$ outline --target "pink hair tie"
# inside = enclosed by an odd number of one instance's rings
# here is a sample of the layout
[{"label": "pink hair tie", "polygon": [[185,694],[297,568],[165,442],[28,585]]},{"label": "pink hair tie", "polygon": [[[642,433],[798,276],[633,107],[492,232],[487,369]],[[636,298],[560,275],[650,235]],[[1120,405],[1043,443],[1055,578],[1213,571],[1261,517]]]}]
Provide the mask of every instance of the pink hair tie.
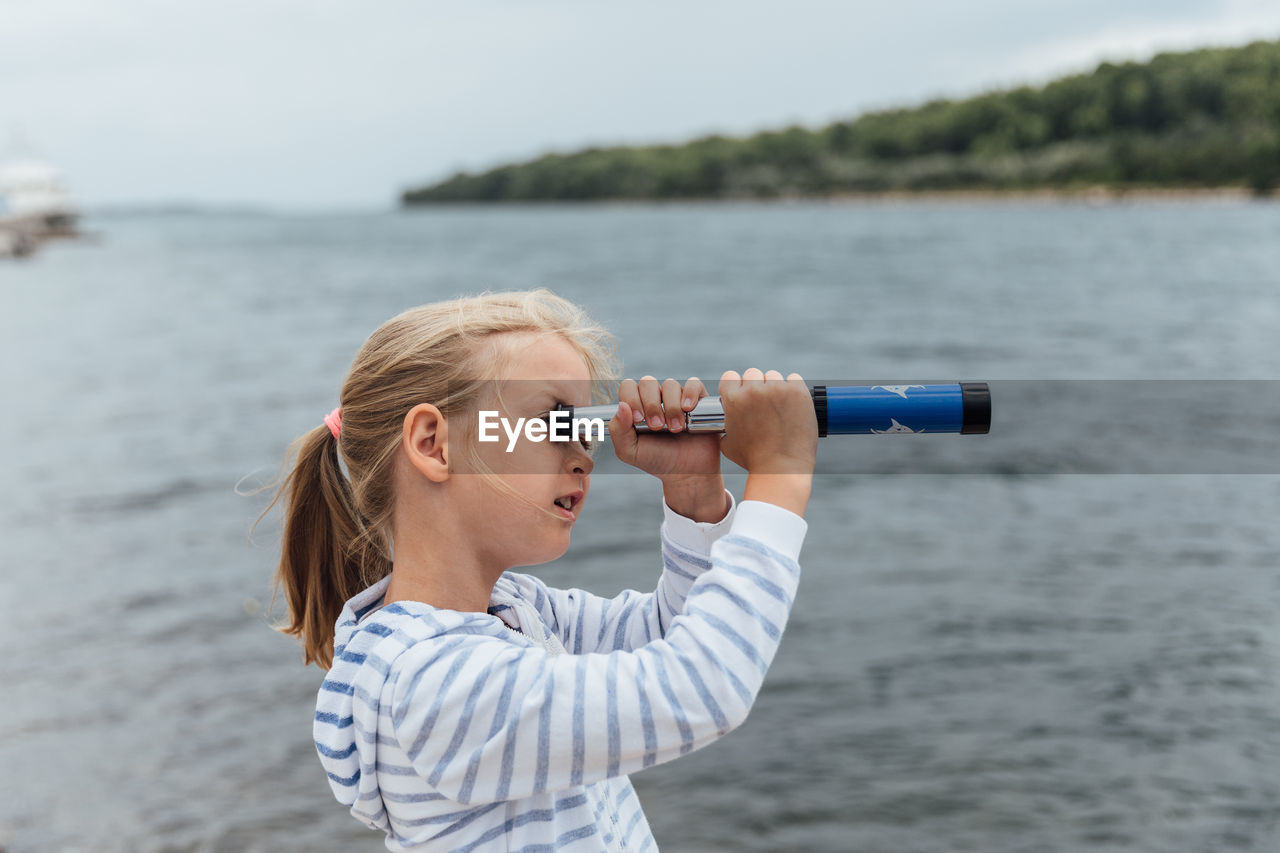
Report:
[{"label": "pink hair tie", "polygon": [[324,419],[324,422],[335,439],[339,438],[341,429],[341,406],[334,408]]}]

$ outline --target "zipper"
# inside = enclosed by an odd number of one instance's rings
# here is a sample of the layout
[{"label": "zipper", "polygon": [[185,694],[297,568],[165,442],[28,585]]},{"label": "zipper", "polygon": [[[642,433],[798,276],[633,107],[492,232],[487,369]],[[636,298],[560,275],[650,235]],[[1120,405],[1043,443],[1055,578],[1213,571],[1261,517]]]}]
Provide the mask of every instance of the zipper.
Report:
[{"label": "zipper", "polygon": [[517,600],[511,603],[521,624],[530,627],[527,633],[514,628],[504,622],[504,626],[509,630],[553,655],[563,654],[564,650],[550,634],[535,613],[522,602]]},{"label": "zipper", "polygon": [[625,851],[623,839],[620,827],[617,818],[617,810],[616,803],[613,797],[612,786],[607,778],[603,783],[605,786],[606,795],[605,799],[609,810],[610,819],[613,827],[618,850]]}]

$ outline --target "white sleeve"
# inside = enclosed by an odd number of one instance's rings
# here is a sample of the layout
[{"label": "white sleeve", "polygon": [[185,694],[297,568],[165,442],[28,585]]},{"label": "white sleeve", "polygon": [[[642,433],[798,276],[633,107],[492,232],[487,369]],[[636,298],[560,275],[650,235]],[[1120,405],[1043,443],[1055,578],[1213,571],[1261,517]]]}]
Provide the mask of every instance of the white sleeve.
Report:
[{"label": "white sleeve", "polygon": [[711,566],[710,553],[712,545],[731,530],[736,508],[732,494],[725,489],[729,508],[720,522],[696,522],[675,512],[663,502],[664,520],[660,530],[662,569],[654,592],[642,593],[629,589],[612,598],[601,597],[581,589],[560,589],[548,587],[536,577],[525,575],[513,576],[528,588],[525,594],[570,653],[579,654],[636,649],[653,640],[665,636],[673,618],[682,611],[692,582]]},{"label": "white sleeve", "polygon": [[388,676],[392,683],[391,719],[396,736],[418,774],[442,795],[465,805],[501,801],[587,784],[664,762],[714,741],[745,720],[780,641],[799,580],[798,554],[808,526],[801,517],[771,504],[745,500],[737,508],[731,530],[710,545],[710,565],[689,584],[682,612],[672,618],[664,636],[632,651],[552,656],[540,648],[515,646],[484,635],[444,636],[441,642],[418,642],[396,659]]}]

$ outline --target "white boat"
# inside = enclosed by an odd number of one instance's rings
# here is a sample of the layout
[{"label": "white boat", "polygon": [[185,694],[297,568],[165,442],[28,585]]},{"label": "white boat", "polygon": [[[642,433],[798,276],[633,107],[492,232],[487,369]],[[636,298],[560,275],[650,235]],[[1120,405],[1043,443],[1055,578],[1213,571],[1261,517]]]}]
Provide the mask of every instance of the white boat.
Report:
[{"label": "white boat", "polygon": [[75,235],[80,213],[64,186],[62,174],[51,165],[32,159],[22,159],[0,164],[0,229],[25,233],[38,239],[49,237]]}]

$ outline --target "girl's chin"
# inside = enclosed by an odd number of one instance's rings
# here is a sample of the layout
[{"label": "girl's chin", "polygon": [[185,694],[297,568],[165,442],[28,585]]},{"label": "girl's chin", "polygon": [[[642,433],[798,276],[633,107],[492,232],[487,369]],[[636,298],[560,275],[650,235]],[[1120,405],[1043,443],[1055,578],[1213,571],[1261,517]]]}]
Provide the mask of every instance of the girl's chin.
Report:
[{"label": "girl's chin", "polygon": [[541,559],[537,562],[540,564],[548,563],[563,557],[567,551],[570,543],[569,531],[567,529],[563,535],[563,541],[541,551]]},{"label": "girl's chin", "polygon": [[516,544],[516,552],[511,556],[522,561],[519,565],[531,566],[544,564],[560,558],[566,553],[570,545],[570,526],[565,523],[548,519],[548,529],[537,531],[529,531],[522,539],[523,548]]}]

